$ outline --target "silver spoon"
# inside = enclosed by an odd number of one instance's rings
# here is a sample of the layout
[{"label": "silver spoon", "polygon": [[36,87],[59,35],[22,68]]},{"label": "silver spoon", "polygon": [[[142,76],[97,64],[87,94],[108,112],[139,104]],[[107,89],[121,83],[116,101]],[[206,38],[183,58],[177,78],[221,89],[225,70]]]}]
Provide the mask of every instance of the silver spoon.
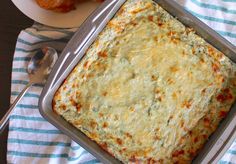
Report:
[{"label": "silver spoon", "polygon": [[5,127],[5,126],[8,122],[8,120],[13,110],[25,94],[30,87],[35,84],[44,84],[50,72],[58,57],[56,50],[50,47],[44,47],[33,56],[29,62],[27,71],[29,75],[29,82],[15,100],[7,112],[1,120],[0,123],[0,131],[2,131]]}]

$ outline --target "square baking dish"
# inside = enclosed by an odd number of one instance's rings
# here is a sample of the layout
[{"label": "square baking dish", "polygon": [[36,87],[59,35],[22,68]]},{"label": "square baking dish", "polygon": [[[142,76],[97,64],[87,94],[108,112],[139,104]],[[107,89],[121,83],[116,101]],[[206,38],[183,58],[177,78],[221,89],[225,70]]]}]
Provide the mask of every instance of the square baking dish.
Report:
[{"label": "square baking dish", "polygon": [[[40,97],[39,104],[40,113],[41,113],[43,117],[79,144],[104,163],[121,163],[113,157],[71,124],[64,120],[63,118],[52,111],[52,100],[55,93],[69,74],[83,57],[86,51],[106,25],[112,17],[116,14],[120,7],[124,4],[125,0],[106,0],[99,8],[95,10],[81,26],[70,41],[60,56],[52,71]],[[180,5],[173,1],[159,0],[153,0],[173,16],[175,17],[186,26],[194,29],[198,35],[205,39],[209,43],[222,52],[234,62],[236,62],[236,56],[235,47],[195,17],[182,8]],[[236,136],[236,108],[235,103],[226,118],[225,118],[206,144],[193,163],[216,163],[222,156],[232,143]]]}]

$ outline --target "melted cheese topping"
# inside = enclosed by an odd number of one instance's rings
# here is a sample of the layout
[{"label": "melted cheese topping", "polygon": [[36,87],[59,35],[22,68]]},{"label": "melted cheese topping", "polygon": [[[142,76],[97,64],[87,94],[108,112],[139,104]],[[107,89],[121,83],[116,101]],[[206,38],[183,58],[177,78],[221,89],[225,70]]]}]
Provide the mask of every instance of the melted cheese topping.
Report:
[{"label": "melted cheese topping", "polygon": [[219,122],[227,113],[235,99],[235,91],[236,67],[230,60],[199,37],[191,30],[185,27],[161,8],[149,0],[140,1],[128,0],[115,17],[111,21],[88,51],[85,58],[80,62],[57,92],[54,98],[54,110],[124,163],[134,162],[149,163],[154,162],[165,163],[182,162],[189,163],[211,134],[216,128]]}]

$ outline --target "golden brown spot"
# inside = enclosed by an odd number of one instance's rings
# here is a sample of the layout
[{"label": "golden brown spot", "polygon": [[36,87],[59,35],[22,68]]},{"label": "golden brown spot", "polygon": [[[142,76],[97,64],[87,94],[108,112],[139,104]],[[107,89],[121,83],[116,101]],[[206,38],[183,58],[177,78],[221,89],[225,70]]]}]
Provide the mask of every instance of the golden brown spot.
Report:
[{"label": "golden brown spot", "polygon": [[180,38],[171,38],[171,40],[174,44],[178,44],[180,42]]},{"label": "golden brown spot", "polygon": [[210,83],[209,86],[212,86],[213,84],[214,83]]},{"label": "golden brown spot", "polygon": [[192,101],[190,100],[185,100],[182,104],[182,108],[186,107],[187,108],[189,109],[191,107],[192,103]]},{"label": "golden brown spot", "polygon": [[158,26],[161,27],[163,26],[163,23],[162,22],[158,22]]},{"label": "golden brown spot", "polygon": [[108,149],[107,143],[103,143],[99,144],[103,149],[107,151]]},{"label": "golden brown spot", "polygon": [[194,133],[190,130],[189,132],[190,136]]},{"label": "golden brown spot", "polygon": [[147,164],[157,164],[157,161],[152,158],[148,158],[147,160]]},{"label": "golden brown spot", "polygon": [[77,120],[72,123],[75,124],[77,126],[79,126],[83,124],[83,120]]},{"label": "golden brown spot", "polygon": [[221,93],[216,97],[217,101],[221,103],[225,103],[225,102],[233,99],[233,96],[228,88],[224,89],[222,91],[222,93]]},{"label": "golden brown spot", "polygon": [[54,96],[55,97],[61,96],[60,95],[60,91],[57,91]]},{"label": "golden brown spot", "polygon": [[184,154],[184,150],[177,150],[172,153],[172,157],[177,157]]},{"label": "golden brown spot", "polygon": [[205,63],[205,62],[203,58],[200,58],[200,63]]},{"label": "golden brown spot", "polygon": [[153,16],[151,15],[149,15],[148,18],[149,21],[153,21]]},{"label": "golden brown spot", "polygon": [[119,150],[120,154],[123,154],[124,151],[125,153],[126,149],[127,148],[121,148],[123,149]]},{"label": "golden brown spot", "polygon": [[205,118],[203,119],[204,123],[205,128],[206,127],[210,127],[210,122],[209,118]]},{"label": "golden brown spot", "polygon": [[178,71],[179,70],[177,66],[171,66],[170,69],[170,71],[174,73]]},{"label": "golden brown spot", "polygon": [[77,104],[76,108],[78,113],[79,112],[81,111],[82,105],[81,104]]},{"label": "golden brown spot", "polygon": [[161,129],[159,128],[157,128],[156,127],[155,132],[157,132]]},{"label": "golden brown spot", "polygon": [[63,104],[59,107],[62,108],[64,110],[66,110],[66,106],[67,105]]},{"label": "golden brown spot", "polygon": [[[93,42],[97,45],[94,47],[98,47],[100,44],[99,40],[95,41],[97,42]],[[87,48],[85,55],[86,53],[87,55],[88,50]]]},{"label": "golden brown spot", "polygon": [[221,118],[225,118],[228,112],[226,111],[220,111],[219,114],[220,119]]},{"label": "golden brown spot", "polygon": [[103,58],[107,57],[107,53],[105,52],[100,52],[102,51],[98,52],[98,56],[101,57],[105,57]]},{"label": "golden brown spot", "polygon": [[85,68],[87,68],[88,64],[88,61],[86,61],[83,66]]},{"label": "golden brown spot", "polygon": [[186,127],[183,127],[183,130],[187,132],[190,130]]},{"label": "golden brown spot", "polygon": [[205,134],[201,136],[205,139],[206,139],[209,137]]},{"label": "golden brown spot", "polygon": [[125,133],[125,136],[131,139],[132,137],[133,136],[129,133]]},{"label": "golden brown spot", "polygon": [[176,32],[174,31],[170,31],[167,33],[167,37],[168,35],[173,43],[174,41],[174,43],[179,41],[180,39],[176,37]]},{"label": "golden brown spot", "polygon": [[73,107],[74,105],[76,108],[77,104],[76,101],[72,98],[71,97],[70,101]]},{"label": "golden brown spot", "polygon": [[97,125],[97,123],[96,122],[92,120],[92,121],[89,122],[89,126],[93,129],[95,129]]},{"label": "golden brown spot", "polygon": [[122,31],[122,29],[119,23],[118,25],[116,22],[110,21],[107,26],[111,28],[112,28],[118,32]]},{"label": "golden brown spot", "polygon": [[177,94],[174,92],[173,92],[172,96],[175,100],[177,98]]},{"label": "golden brown spot", "polygon": [[156,99],[159,99],[157,100],[161,102],[162,101],[162,97],[161,96]]},{"label": "golden brown spot", "polygon": [[55,111],[56,102],[54,98],[52,101],[52,110],[58,114],[56,110]]},{"label": "golden brown spot", "polygon": [[[121,43],[118,41],[117,40],[116,45],[119,45]],[[115,54],[114,56],[116,56]]]},{"label": "golden brown spot", "polygon": [[117,13],[119,15],[120,15],[125,11],[123,7],[119,9]]},{"label": "golden brown spot", "polygon": [[220,70],[218,65],[215,63],[213,63],[212,66],[212,68],[214,72],[218,72]]},{"label": "golden brown spot", "polygon": [[80,91],[76,91],[76,96],[78,99],[81,95],[81,92]]},{"label": "golden brown spot", "polygon": [[95,69],[97,73],[105,71],[107,66],[106,64],[102,63],[99,61],[97,61],[94,65],[94,71]]},{"label": "golden brown spot", "polygon": [[183,128],[184,126],[184,120],[181,120],[180,123],[180,127]]},{"label": "golden brown spot", "polygon": [[157,90],[156,88],[154,92],[158,94],[159,92],[160,94],[160,89],[157,88]]},{"label": "golden brown spot", "polygon": [[159,40],[157,36],[154,36],[154,39],[157,43]]},{"label": "golden brown spot", "polygon": [[159,159],[158,162],[161,164],[165,163],[164,162],[164,160],[163,159]]},{"label": "golden brown spot", "polygon": [[185,142],[185,138],[183,137],[181,137],[180,140],[179,144],[183,144]]},{"label": "golden brown spot", "polygon": [[219,52],[217,54],[219,59],[220,59],[225,55],[223,53]]},{"label": "golden brown spot", "polygon": [[186,53],[183,49],[182,54],[182,56],[186,56]]},{"label": "golden brown spot", "polygon": [[195,142],[193,143],[197,143],[199,140],[198,136],[197,138],[196,136],[193,141]]},{"label": "golden brown spot", "polygon": [[102,94],[103,96],[107,96],[108,93],[107,92],[103,92]]},{"label": "golden brown spot", "polygon": [[171,37],[172,36],[176,34],[176,32],[172,31],[168,32],[167,35]]},{"label": "golden brown spot", "polygon": [[135,111],[135,108],[134,107],[130,107],[130,111],[133,112]]},{"label": "golden brown spot", "polygon": [[123,143],[123,141],[119,138],[116,139],[117,144],[122,145]]},{"label": "golden brown spot", "polygon": [[104,114],[103,113],[99,113],[99,116],[100,118],[104,116]]},{"label": "golden brown spot", "polygon": [[230,89],[228,88],[227,88],[222,91],[225,93],[230,93]]},{"label": "golden brown spot", "polygon": [[134,26],[136,26],[138,23],[134,21],[131,21],[130,24]]},{"label": "golden brown spot", "polygon": [[174,83],[174,80],[170,78],[166,80],[168,81],[167,82],[169,85]]},{"label": "golden brown spot", "polygon": [[154,140],[161,140],[160,136],[156,135],[154,136]]},{"label": "golden brown spot", "polygon": [[86,75],[87,80],[88,79],[95,76],[93,75],[95,74],[90,73]]},{"label": "golden brown spot", "polygon": [[203,94],[207,93],[206,92],[206,88],[205,88],[200,92]]},{"label": "golden brown spot", "polygon": [[208,52],[211,56],[212,55],[216,52],[215,51],[212,46],[209,45],[207,48],[208,48]]},{"label": "golden brown spot", "polygon": [[154,75],[151,76],[152,80],[152,81],[156,81],[157,79],[158,78]]},{"label": "golden brown spot", "polygon": [[164,36],[165,35],[160,35],[161,40]]},{"label": "golden brown spot", "polygon": [[195,54],[196,51],[195,48],[192,48],[192,54]]},{"label": "golden brown spot", "polygon": [[103,128],[107,128],[108,127],[108,123],[106,122],[103,123]]}]

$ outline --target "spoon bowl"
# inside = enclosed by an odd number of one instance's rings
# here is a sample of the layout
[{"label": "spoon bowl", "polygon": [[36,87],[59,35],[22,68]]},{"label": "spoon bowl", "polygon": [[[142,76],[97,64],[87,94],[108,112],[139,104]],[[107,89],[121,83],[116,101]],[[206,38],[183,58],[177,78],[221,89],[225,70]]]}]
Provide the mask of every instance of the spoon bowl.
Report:
[{"label": "spoon bowl", "polygon": [[48,76],[51,71],[52,68],[58,58],[58,56],[56,50],[50,47],[44,47],[33,56],[30,61],[28,65],[28,69],[27,69],[29,76],[29,83],[45,84],[43,83],[45,83]]},{"label": "spoon bowl", "polygon": [[45,47],[40,50],[41,51],[36,52],[32,58],[31,59],[28,65],[27,71],[29,75],[29,82],[15,100],[7,112],[4,116],[0,121],[0,132],[2,132],[6,126],[6,123],[7,125],[11,113],[18,103],[22,98],[29,88],[34,84],[44,84],[46,81],[48,76],[51,71],[53,66],[58,58],[58,56],[56,50],[50,47]]}]

